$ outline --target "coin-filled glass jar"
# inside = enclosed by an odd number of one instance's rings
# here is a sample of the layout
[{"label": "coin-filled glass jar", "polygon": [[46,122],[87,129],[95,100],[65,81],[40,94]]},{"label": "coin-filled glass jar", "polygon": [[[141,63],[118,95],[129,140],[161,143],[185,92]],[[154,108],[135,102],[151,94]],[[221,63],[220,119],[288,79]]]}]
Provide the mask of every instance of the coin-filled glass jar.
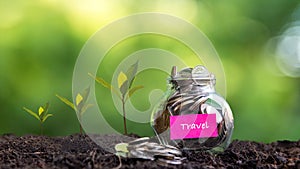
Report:
[{"label": "coin-filled glass jar", "polygon": [[225,99],[216,93],[215,86],[216,81],[215,76],[211,73],[203,66],[200,65],[193,68],[187,68],[177,72],[175,65],[172,69],[171,76],[168,80],[168,89],[162,100],[153,111],[151,118],[151,124],[157,137],[162,145],[172,145],[187,150],[200,150],[223,151],[229,144],[234,126],[232,112]]}]

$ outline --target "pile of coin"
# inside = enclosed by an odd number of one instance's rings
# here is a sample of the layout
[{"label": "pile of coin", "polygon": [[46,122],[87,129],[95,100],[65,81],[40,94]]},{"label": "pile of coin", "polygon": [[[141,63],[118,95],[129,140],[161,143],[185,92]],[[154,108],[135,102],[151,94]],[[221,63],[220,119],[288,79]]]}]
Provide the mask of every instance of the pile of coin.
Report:
[{"label": "pile of coin", "polygon": [[163,165],[167,164],[178,165],[182,164],[182,161],[186,158],[182,157],[182,152],[177,148],[173,146],[167,145],[163,145],[152,141],[151,142],[149,137],[144,137],[128,142],[127,145],[127,149],[126,151],[127,157],[132,158],[137,158],[155,161]]}]

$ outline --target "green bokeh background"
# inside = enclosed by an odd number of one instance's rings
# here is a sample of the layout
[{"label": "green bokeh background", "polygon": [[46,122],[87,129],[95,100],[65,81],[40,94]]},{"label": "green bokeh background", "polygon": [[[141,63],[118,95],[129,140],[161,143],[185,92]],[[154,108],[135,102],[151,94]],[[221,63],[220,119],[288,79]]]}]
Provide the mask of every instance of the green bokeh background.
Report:
[{"label": "green bokeh background", "polygon": [[[78,55],[84,44],[93,33],[118,18],[141,12],[160,12],[176,16],[191,22],[204,32],[214,45],[223,63],[227,82],[227,100],[231,106],[234,113],[235,123],[234,139],[251,140],[268,142],[282,139],[295,140],[300,139],[300,79],[277,73],[279,69],[277,64],[273,62],[273,56],[265,52],[266,45],[270,39],[279,35],[288,27],[290,23],[300,18],[294,15],[300,4],[298,0],[242,0],[223,1],[219,0],[198,1],[194,0],[183,1],[175,0],[157,1],[104,1],[90,0],[84,1],[66,0],[58,1],[52,0],[10,1],[0,0],[0,134],[11,133],[22,135],[32,133],[39,134],[38,121],[22,110],[23,105],[34,110],[49,100],[51,106],[49,111],[55,115],[45,122],[45,135],[65,135],[78,132],[78,121],[74,112],[55,97],[56,93],[71,99],[73,69]],[[108,80],[113,70],[110,70],[110,65],[117,65],[123,57],[137,50],[151,47],[162,48],[183,57],[189,63],[193,63],[189,51],[176,41],[163,37],[145,35],[126,40],[114,48],[104,60],[104,65],[99,70],[98,74]],[[135,95],[132,99],[137,108],[141,110],[147,109],[149,105],[143,92],[148,92],[157,85],[164,90],[166,74],[153,71],[149,71],[139,74],[135,83],[147,86],[145,90]],[[150,125],[135,126],[129,122],[129,131],[142,135],[150,134]],[[121,130],[122,117],[113,113],[107,116],[115,127]],[[157,84],[153,84],[153,77],[156,73]],[[102,104],[106,104],[107,99],[103,99]],[[98,86],[97,90],[105,90]]]}]

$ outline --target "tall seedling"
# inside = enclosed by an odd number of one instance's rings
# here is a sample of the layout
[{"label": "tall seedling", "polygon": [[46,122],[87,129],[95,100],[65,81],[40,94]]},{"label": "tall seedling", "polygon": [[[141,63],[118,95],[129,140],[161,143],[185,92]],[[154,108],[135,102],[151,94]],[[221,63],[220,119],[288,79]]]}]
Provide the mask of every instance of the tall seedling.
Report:
[{"label": "tall seedling", "polygon": [[37,111],[38,112],[35,112],[25,107],[23,107],[24,110],[35,118],[40,122],[40,135],[43,135],[43,123],[50,117],[54,115],[52,114],[48,114],[49,105],[48,101],[44,106],[40,106]]},{"label": "tall seedling", "polygon": [[79,120],[80,124],[79,123],[80,130],[80,134],[83,134],[83,129],[81,123],[82,117],[84,113],[85,113],[88,108],[92,106],[92,104],[87,104],[87,100],[90,92],[90,87],[89,87],[82,92],[83,93],[79,93],[76,95],[75,102],[75,106],[72,102],[65,98],[57,94],[56,93],[56,97],[57,97],[64,103],[74,110],[78,115]]},{"label": "tall seedling", "polygon": [[134,63],[136,64],[131,65],[127,71],[125,73],[122,71],[119,73],[117,81],[118,81],[118,90],[109,83],[104,80],[103,78],[95,76],[89,73],[89,75],[95,79],[98,83],[105,87],[109,89],[115,94],[116,94],[119,99],[120,99],[122,103],[123,123],[124,130],[124,134],[127,134],[126,114],[126,109],[125,105],[128,99],[138,90],[144,87],[142,86],[138,86],[132,87],[133,82],[136,76],[138,67],[138,62]]}]

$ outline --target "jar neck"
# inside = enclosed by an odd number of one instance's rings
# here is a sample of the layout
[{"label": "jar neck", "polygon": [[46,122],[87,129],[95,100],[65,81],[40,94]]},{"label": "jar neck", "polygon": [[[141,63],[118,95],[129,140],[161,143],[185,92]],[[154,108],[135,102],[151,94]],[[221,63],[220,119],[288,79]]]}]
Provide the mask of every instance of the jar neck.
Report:
[{"label": "jar neck", "polygon": [[180,92],[181,93],[188,93],[193,94],[193,93],[197,94],[202,93],[215,93],[215,89],[213,84],[209,84],[201,85],[189,84],[191,85],[179,86],[178,86],[174,89]]}]

